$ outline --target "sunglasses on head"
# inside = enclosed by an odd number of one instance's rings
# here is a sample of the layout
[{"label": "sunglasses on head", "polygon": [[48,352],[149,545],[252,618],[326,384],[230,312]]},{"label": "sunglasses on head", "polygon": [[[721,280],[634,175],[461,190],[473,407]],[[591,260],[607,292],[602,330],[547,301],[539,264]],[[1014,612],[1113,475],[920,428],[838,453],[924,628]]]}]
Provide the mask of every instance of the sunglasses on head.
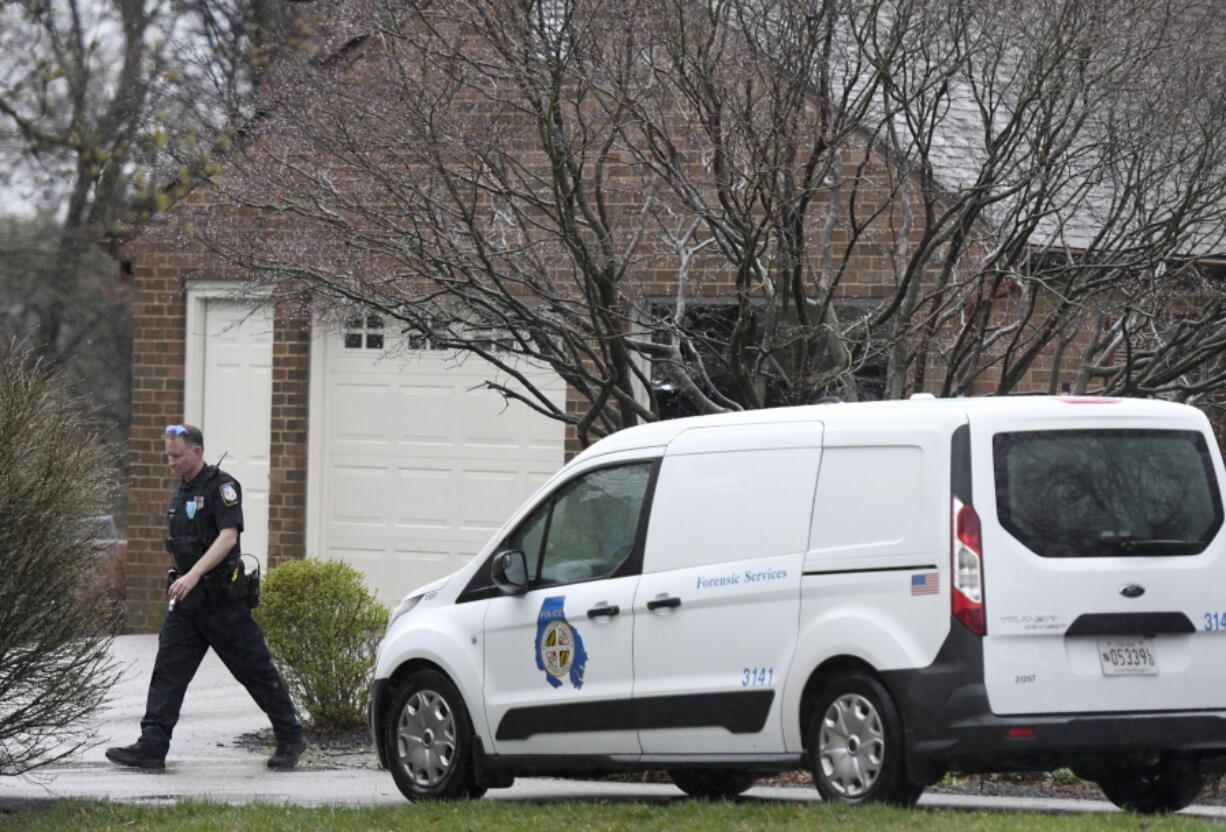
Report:
[{"label": "sunglasses on head", "polygon": [[190,445],[198,446],[202,444],[202,439],[199,430],[190,426],[181,424],[175,424],[166,426],[164,432],[164,436],[169,440],[173,440],[180,437]]}]

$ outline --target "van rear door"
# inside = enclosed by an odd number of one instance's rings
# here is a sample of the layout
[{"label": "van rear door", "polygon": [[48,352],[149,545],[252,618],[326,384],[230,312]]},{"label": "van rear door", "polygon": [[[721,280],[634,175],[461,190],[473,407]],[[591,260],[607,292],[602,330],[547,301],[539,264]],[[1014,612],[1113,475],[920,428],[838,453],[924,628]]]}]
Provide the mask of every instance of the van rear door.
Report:
[{"label": "van rear door", "polygon": [[1152,402],[1118,402],[1084,407],[1070,401],[1050,400],[1037,408],[1021,407],[1015,415],[1002,410],[972,415],[971,430],[974,500],[982,523],[984,601],[987,629],[984,641],[984,676],[991,709],[1001,715],[1222,708],[1226,673],[1226,548],[1223,544],[1222,464],[1206,420],[1192,408]]}]

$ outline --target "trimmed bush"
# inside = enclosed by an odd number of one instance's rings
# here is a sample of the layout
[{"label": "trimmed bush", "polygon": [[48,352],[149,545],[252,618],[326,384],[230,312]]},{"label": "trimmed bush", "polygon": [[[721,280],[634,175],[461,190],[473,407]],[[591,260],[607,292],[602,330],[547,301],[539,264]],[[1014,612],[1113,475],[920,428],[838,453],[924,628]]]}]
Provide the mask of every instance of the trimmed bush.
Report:
[{"label": "trimmed bush", "polygon": [[377,646],[388,623],[388,610],[374,600],[357,569],[341,562],[306,559],[285,562],[269,571],[262,582],[260,605],[253,611],[265,634],[273,659],[298,706],[307,712],[312,729],[321,732],[337,732],[365,726],[369,682]]}]

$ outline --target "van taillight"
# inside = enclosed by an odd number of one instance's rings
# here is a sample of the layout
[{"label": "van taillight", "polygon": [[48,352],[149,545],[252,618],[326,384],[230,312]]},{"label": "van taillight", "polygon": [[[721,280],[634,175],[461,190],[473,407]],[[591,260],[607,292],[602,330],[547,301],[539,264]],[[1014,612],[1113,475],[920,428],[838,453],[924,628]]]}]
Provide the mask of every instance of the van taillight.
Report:
[{"label": "van taillight", "polygon": [[962,503],[955,495],[953,499],[952,582],[951,603],[953,616],[976,635],[986,635],[986,621],[984,609],[983,572],[981,529],[979,518],[971,505]]}]

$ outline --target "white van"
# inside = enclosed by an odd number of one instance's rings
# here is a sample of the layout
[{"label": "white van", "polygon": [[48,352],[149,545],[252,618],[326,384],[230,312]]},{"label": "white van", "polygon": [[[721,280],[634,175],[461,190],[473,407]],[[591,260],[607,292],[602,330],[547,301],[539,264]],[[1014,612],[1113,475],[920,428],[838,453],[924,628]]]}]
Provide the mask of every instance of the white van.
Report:
[{"label": "white van", "polygon": [[399,605],[378,652],[370,725],[382,761],[408,799],[475,796],[525,775],[664,768],[689,795],[731,797],[762,773],[809,767],[824,800],[911,804],[946,772],[1045,770],[1064,766],[1097,783],[1115,804],[1144,812],[1174,811],[1196,799],[1206,775],[1226,771],[1226,545],[1223,541],[1222,461],[1206,417],[1191,407],[1155,401],[1032,397],[936,400],[930,398],[896,402],[820,405],[674,420],[628,429],[596,443],[560,470],[505,525],[467,567],[410,595]]}]

